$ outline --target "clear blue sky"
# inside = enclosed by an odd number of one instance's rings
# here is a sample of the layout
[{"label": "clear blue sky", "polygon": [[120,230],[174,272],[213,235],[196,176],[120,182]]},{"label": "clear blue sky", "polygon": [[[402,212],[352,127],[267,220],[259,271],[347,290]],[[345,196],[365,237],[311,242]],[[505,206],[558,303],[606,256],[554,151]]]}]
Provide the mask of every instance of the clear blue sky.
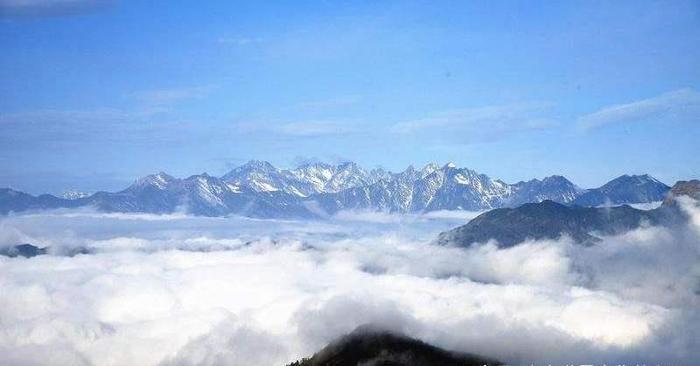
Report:
[{"label": "clear blue sky", "polygon": [[121,189],[139,176],[163,170],[179,177],[205,172],[218,175],[250,159],[264,159],[284,168],[313,158],[326,161],[353,160],[365,166],[402,170],[408,165],[450,161],[510,182],[561,173],[583,187],[596,186],[622,173],[649,173],[666,182],[700,176],[700,1],[525,2],[429,1],[306,2],[172,1],[0,0],[0,184],[35,193],[56,192],[71,188],[88,191]]}]

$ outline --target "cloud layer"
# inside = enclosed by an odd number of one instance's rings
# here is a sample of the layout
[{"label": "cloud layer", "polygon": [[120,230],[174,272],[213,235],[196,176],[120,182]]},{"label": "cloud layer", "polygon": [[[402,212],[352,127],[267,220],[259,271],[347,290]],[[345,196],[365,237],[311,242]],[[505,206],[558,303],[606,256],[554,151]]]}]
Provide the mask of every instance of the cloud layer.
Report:
[{"label": "cloud layer", "polygon": [[55,255],[77,246],[93,248],[94,254],[70,257],[54,255],[23,259],[0,258],[0,363],[10,365],[52,364],[103,365],[276,365],[310,354],[329,341],[363,323],[377,323],[450,349],[480,353],[507,361],[531,364],[598,363],[690,364],[700,357],[698,339],[700,265],[700,210],[687,205],[695,220],[686,227],[672,230],[650,227],[607,239],[594,247],[580,247],[567,240],[530,242],[502,251],[490,242],[468,249],[441,247],[429,244],[438,232],[462,222],[462,218],[443,215],[429,217],[399,216],[389,219],[348,213],[327,222],[266,221],[234,218],[197,218],[182,216],[112,215],[73,211],[8,217],[0,221],[0,245],[25,242],[52,246]]}]

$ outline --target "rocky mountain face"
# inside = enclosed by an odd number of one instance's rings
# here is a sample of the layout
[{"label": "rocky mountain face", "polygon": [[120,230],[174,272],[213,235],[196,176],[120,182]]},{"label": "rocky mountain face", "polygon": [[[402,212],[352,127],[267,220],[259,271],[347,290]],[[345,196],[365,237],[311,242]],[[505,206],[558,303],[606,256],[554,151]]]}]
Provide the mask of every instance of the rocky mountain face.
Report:
[{"label": "rocky mountain face", "polygon": [[98,192],[93,195],[66,199],[49,195],[33,196],[9,189],[0,189],[0,214],[30,210],[91,206],[106,212],[185,213],[208,216],[241,215],[255,217],[323,217],[347,209],[357,209],[403,213],[418,213],[439,210],[463,210],[478,211],[550,200],[558,203],[597,206],[602,203],[643,203],[661,200],[668,190],[667,186],[648,176],[622,176],[597,189],[583,190],[562,176],[554,176],[509,184],[468,169],[449,164],[443,165],[429,164],[419,170],[411,166],[402,172],[392,173],[379,169],[367,170],[352,162],[334,165],[321,163],[306,164],[293,169],[279,169],[265,161],[251,161],[219,177],[202,174],[180,179],[161,172],[141,178],[129,187],[119,192]]},{"label": "rocky mountain face", "polygon": [[206,174],[196,175],[183,179],[178,179],[163,173],[143,177],[126,189],[117,193],[99,192],[92,196],[79,200],[83,205],[93,206],[102,211],[115,212],[130,212],[167,213],[180,212],[205,216],[222,216],[232,214],[253,217],[269,218],[280,217],[312,217],[312,213],[304,207],[299,197],[279,190],[256,191],[261,185],[256,182],[255,187],[245,184],[228,183],[223,179],[210,176]]},{"label": "rocky mountain face", "polygon": [[548,177],[541,181],[536,179],[511,185],[465,168],[459,168],[452,164],[447,164],[441,167],[431,164],[420,170],[410,167],[403,172],[390,175],[388,179],[381,180],[374,184],[356,187],[331,194],[318,195],[317,201],[326,211],[331,212],[346,209],[375,209],[392,212],[422,212],[438,210],[466,210],[475,211],[514,205],[547,199],[565,203],[571,202],[581,190],[563,177],[558,176]]},{"label": "rocky mountain face", "polygon": [[338,192],[352,187],[369,185],[387,177],[387,173],[380,169],[368,171],[351,162],[342,163],[338,165],[333,165],[322,163],[304,164],[295,169],[287,170],[277,169],[268,162],[260,161],[251,161],[223,175],[222,180],[237,187],[247,187],[257,192],[283,192],[302,197],[306,197],[314,194]]},{"label": "rocky mountain face", "polygon": [[363,326],[333,342],[309,358],[304,359],[290,363],[286,366],[344,366],[371,365],[378,366],[382,365],[401,366],[482,366],[501,365],[500,362],[476,355],[452,352],[433,346],[416,339],[386,331],[377,330],[367,326]]},{"label": "rocky mountain face", "polygon": [[599,240],[598,235],[615,235],[637,228],[643,225],[674,225],[682,222],[688,218],[676,202],[680,196],[688,196],[696,200],[700,199],[700,181],[695,180],[688,182],[680,181],[671,189],[671,193],[661,206],[652,210],[639,210],[626,205],[611,207],[583,207],[576,205],[568,206],[548,200],[542,202],[525,204],[515,208],[500,208],[482,214],[464,225],[440,234],[437,240],[438,244],[461,246],[466,247],[476,243],[484,243],[494,239],[500,247],[510,247],[529,239],[556,239],[565,235],[577,242],[585,244],[592,244]]},{"label": "rocky mountain face", "polygon": [[671,205],[675,203],[675,197],[685,196],[689,197],[697,201],[700,201],[700,180],[691,180],[689,181],[680,181],[675,184],[671,189],[669,194],[664,201],[664,205]]}]

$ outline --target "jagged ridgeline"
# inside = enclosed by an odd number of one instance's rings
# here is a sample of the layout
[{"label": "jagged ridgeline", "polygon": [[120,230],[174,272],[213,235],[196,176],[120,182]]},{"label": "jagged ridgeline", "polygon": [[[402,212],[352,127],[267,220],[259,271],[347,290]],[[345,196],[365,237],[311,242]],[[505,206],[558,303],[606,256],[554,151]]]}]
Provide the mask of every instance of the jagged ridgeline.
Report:
[{"label": "jagged ridgeline", "polygon": [[476,211],[504,207],[514,207],[526,203],[550,200],[557,203],[590,206],[610,204],[643,203],[663,200],[669,187],[648,175],[622,176],[598,188],[584,190],[560,175],[510,184],[453,164],[429,164],[421,169],[415,169],[411,166],[398,174],[379,169],[365,169],[351,162],[334,165],[322,163],[305,164],[293,169],[279,169],[264,161],[251,161],[218,178],[205,173],[180,179],[162,172],[141,178],[124,190],[117,192],[98,192],[92,195],[74,194],[61,198],[46,194],[34,196],[7,188],[0,190],[0,214],[38,209],[88,207],[107,212],[139,212],[160,214],[178,212],[207,216],[239,215],[266,218],[319,218],[347,209],[375,210],[397,213],[416,213],[440,210],[463,210]]}]

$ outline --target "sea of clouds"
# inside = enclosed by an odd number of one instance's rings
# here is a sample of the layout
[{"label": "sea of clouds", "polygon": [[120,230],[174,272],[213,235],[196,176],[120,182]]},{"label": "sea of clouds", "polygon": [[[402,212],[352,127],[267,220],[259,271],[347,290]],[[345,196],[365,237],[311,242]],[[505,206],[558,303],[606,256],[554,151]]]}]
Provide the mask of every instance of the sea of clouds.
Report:
[{"label": "sea of clouds", "polygon": [[[0,365],[280,365],[310,354],[361,324],[374,323],[448,349],[482,354],[515,364],[632,364],[694,365],[700,358],[700,209],[686,202],[691,221],[681,228],[646,227],[584,247],[565,239],[526,242],[510,249],[499,249],[491,242],[465,249],[438,246],[431,243],[439,232],[465,223],[474,213],[436,213],[426,216],[347,212],[325,221],[292,221],[96,213],[82,210],[57,211],[8,216],[0,219],[0,246],[28,243],[50,247],[51,254],[29,258],[0,258]],[[76,254],[76,247],[89,254]]]}]

